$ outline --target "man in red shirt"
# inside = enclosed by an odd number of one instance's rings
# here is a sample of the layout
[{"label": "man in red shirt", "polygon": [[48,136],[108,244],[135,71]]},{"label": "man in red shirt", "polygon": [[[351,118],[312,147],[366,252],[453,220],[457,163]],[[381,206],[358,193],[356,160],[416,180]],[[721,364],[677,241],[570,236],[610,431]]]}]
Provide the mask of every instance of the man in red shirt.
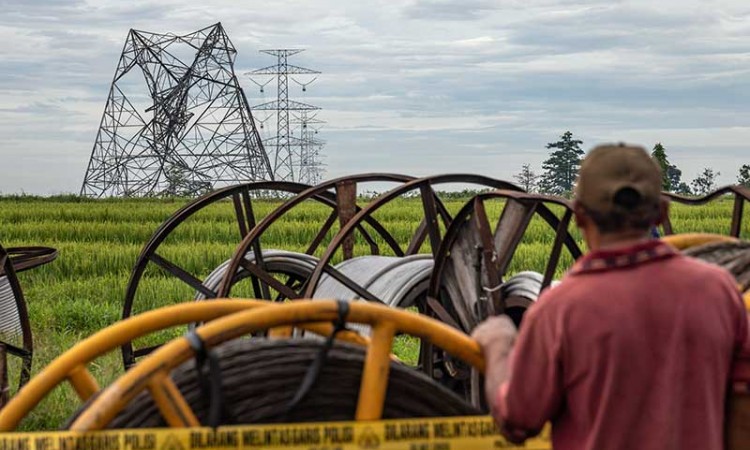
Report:
[{"label": "man in red shirt", "polygon": [[493,415],[509,439],[519,442],[538,433],[547,420],[552,422],[552,440],[555,450],[576,449],[722,449],[725,402],[731,364],[749,331],[742,301],[733,278],[723,269],[683,256],[664,243],[649,237],[651,227],[659,223],[669,207],[660,197],[661,179],[660,170],[643,148],[609,144],[593,149],[582,162],[575,194],[575,217],[590,251],[578,260],[559,285],[544,292],[526,314],[518,336],[512,322],[505,316],[492,317],[477,327],[472,335],[482,347],[487,362],[486,395]]}]

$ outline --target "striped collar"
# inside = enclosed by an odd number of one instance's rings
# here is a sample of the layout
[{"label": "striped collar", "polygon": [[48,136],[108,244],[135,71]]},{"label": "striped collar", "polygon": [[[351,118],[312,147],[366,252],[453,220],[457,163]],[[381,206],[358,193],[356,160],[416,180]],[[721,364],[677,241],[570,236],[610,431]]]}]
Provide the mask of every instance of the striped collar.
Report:
[{"label": "striped collar", "polygon": [[657,239],[655,239],[631,246],[613,249],[593,251],[588,253],[579,259],[569,271],[569,275],[574,275],[593,272],[599,272],[624,268],[634,266],[653,261],[669,258],[678,254],[674,248],[663,242]]}]

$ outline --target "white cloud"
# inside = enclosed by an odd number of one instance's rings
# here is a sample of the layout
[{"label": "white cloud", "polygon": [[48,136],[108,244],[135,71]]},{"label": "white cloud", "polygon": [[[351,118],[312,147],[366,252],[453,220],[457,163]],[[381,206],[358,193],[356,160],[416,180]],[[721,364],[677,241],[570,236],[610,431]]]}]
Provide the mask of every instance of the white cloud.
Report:
[{"label": "white cloud", "polygon": [[[295,58],[295,63],[325,72],[304,96],[294,84],[290,93],[324,108],[319,117],[329,122],[321,131],[331,175],[374,169],[424,173],[447,171],[473,171],[508,178],[526,161],[539,166],[545,155],[544,145],[568,129],[583,138],[587,147],[600,140],[625,140],[649,146],[661,140],[687,175],[713,163],[722,173],[722,181],[730,182],[740,164],[750,162],[750,151],[746,151],[750,89],[750,6],[745,2],[563,0],[359,2],[329,0],[312,2],[276,1],[263,4],[231,1],[204,2],[180,0],[148,1],[37,1],[5,0],[0,18],[0,70],[0,158],[0,191],[54,192],[78,190],[124,39],[130,27],[149,31],[187,33],[221,20],[238,51],[237,72],[274,63],[256,51],[263,48],[303,47],[309,49]],[[262,102],[256,86],[244,81],[251,103]]]}]

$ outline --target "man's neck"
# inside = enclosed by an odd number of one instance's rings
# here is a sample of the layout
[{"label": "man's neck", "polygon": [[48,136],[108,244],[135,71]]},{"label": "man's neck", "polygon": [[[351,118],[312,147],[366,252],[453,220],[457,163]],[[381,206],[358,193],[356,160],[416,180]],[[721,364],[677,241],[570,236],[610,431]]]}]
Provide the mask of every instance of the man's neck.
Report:
[{"label": "man's neck", "polygon": [[651,239],[650,235],[646,232],[636,231],[627,231],[629,232],[603,234],[599,234],[591,239],[587,243],[591,251],[592,250],[607,250],[622,247],[628,247],[642,243]]}]

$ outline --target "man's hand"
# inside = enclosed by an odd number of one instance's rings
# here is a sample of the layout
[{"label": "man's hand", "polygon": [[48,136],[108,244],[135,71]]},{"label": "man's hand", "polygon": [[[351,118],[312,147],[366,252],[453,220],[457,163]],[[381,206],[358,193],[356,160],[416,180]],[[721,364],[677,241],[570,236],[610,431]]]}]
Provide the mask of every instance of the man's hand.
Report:
[{"label": "man's hand", "polygon": [[502,430],[504,426],[504,421],[498,409],[497,400],[497,394],[500,387],[509,377],[509,355],[515,341],[517,333],[515,326],[508,316],[503,315],[491,317],[478,325],[472,332],[472,337],[480,346],[486,362],[485,379],[485,395],[492,414]]},{"label": "man's hand", "polygon": [[507,356],[514,342],[518,332],[510,318],[504,315],[491,317],[478,325],[472,332],[471,336],[480,346],[487,362],[501,356]]}]

